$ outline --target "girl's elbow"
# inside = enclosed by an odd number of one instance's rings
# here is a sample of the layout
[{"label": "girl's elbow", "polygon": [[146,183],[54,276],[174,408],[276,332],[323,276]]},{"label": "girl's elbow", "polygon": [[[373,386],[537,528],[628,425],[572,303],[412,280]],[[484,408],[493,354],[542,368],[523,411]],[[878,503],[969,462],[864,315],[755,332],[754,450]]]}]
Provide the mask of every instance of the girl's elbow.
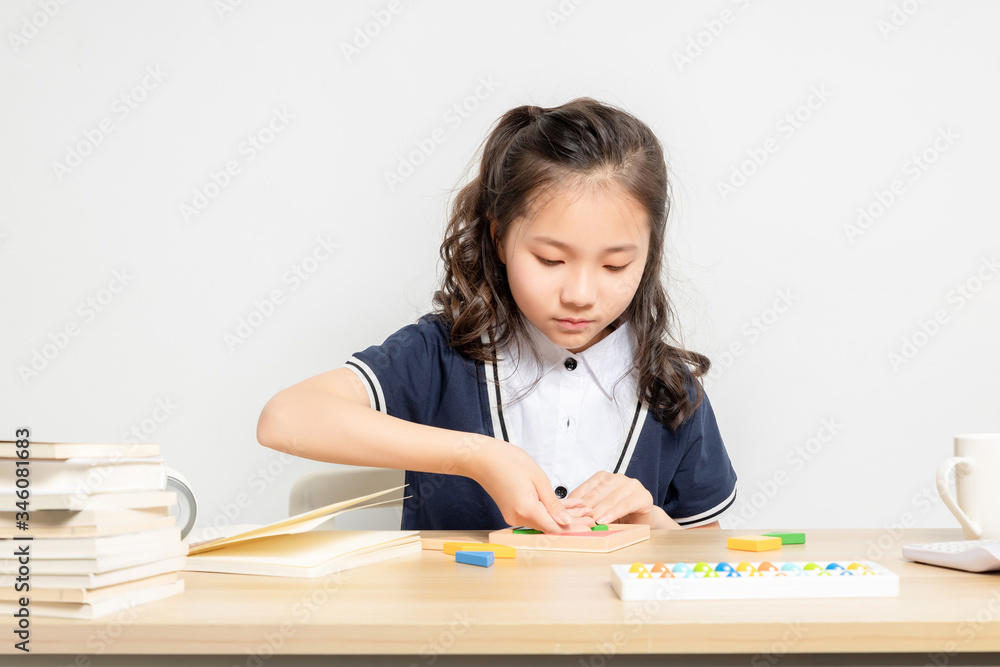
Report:
[{"label": "girl's elbow", "polygon": [[692,530],[697,529],[721,529],[721,524],[717,521],[711,523],[693,527]]},{"label": "girl's elbow", "polygon": [[281,423],[282,406],[276,394],[263,408],[257,422],[256,431],[256,439],[260,445],[273,449],[280,450],[283,443]]}]

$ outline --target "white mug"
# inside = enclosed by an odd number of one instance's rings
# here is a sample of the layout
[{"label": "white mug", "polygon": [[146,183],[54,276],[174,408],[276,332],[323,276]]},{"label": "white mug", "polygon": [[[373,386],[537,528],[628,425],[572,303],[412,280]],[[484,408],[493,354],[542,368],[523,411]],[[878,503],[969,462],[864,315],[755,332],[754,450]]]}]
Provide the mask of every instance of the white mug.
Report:
[{"label": "white mug", "polygon": [[168,467],[166,470],[167,474],[166,489],[177,492],[177,504],[171,507],[171,512],[176,518],[176,524],[181,530],[181,539],[185,538],[191,531],[197,521],[197,502],[190,485],[184,476],[179,472]]},{"label": "white mug", "polygon": [[[967,434],[954,436],[954,456],[942,462],[937,471],[937,489],[945,504],[960,522],[967,540],[1000,538],[1000,433],[989,434]],[[955,467],[955,484],[957,493],[953,495],[948,482],[948,474]]]}]

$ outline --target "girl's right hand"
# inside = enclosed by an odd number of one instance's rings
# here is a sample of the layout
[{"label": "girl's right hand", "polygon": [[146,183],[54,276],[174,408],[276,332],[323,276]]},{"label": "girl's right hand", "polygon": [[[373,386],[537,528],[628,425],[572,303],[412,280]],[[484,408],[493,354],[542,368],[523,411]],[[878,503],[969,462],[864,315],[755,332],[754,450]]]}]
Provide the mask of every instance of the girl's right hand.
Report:
[{"label": "girl's right hand", "polygon": [[512,526],[526,526],[547,532],[560,532],[587,514],[590,510],[578,501],[569,501],[571,509],[555,495],[547,475],[527,453],[514,445],[491,437],[474,452],[468,464],[469,476],[479,483],[497,504],[505,521]]}]

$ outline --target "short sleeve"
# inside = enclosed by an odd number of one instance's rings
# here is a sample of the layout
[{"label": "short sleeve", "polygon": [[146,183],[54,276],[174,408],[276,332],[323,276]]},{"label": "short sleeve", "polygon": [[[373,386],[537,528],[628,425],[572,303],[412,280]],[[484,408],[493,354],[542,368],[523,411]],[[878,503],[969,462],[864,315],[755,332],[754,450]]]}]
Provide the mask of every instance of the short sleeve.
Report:
[{"label": "short sleeve", "polygon": [[425,315],[415,323],[403,327],[391,335],[380,345],[371,346],[353,355],[345,362],[345,366],[357,374],[368,391],[370,406],[380,412],[409,421],[427,424],[437,408],[446,375],[449,355],[445,351],[450,349],[447,344],[445,329],[434,315]]},{"label": "short sleeve", "polygon": [[694,414],[681,426],[682,434],[681,442],[687,445],[668,488],[663,510],[684,529],[715,522],[735,504],[737,478],[722,439],[710,401],[706,393]]}]

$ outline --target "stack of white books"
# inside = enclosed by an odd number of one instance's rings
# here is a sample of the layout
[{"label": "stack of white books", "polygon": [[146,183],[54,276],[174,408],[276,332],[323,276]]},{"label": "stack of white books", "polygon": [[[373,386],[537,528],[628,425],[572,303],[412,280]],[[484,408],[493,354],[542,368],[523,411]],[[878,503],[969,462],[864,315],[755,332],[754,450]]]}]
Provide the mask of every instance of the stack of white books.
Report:
[{"label": "stack of white books", "polygon": [[[26,598],[29,613],[36,617],[92,619],[181,593],[185,585],[178,572],[185,567],[188,544],[182,540],[172,509],[177,503],[176,492],[166,490],[166,467],[156,444],[93,444],[30,442],[27,476],[18,476],[18,449],[15,442],[0,440],[0,614],[9,615],[21,607]],[[28,557],[17,557],[27,549]]]}]

